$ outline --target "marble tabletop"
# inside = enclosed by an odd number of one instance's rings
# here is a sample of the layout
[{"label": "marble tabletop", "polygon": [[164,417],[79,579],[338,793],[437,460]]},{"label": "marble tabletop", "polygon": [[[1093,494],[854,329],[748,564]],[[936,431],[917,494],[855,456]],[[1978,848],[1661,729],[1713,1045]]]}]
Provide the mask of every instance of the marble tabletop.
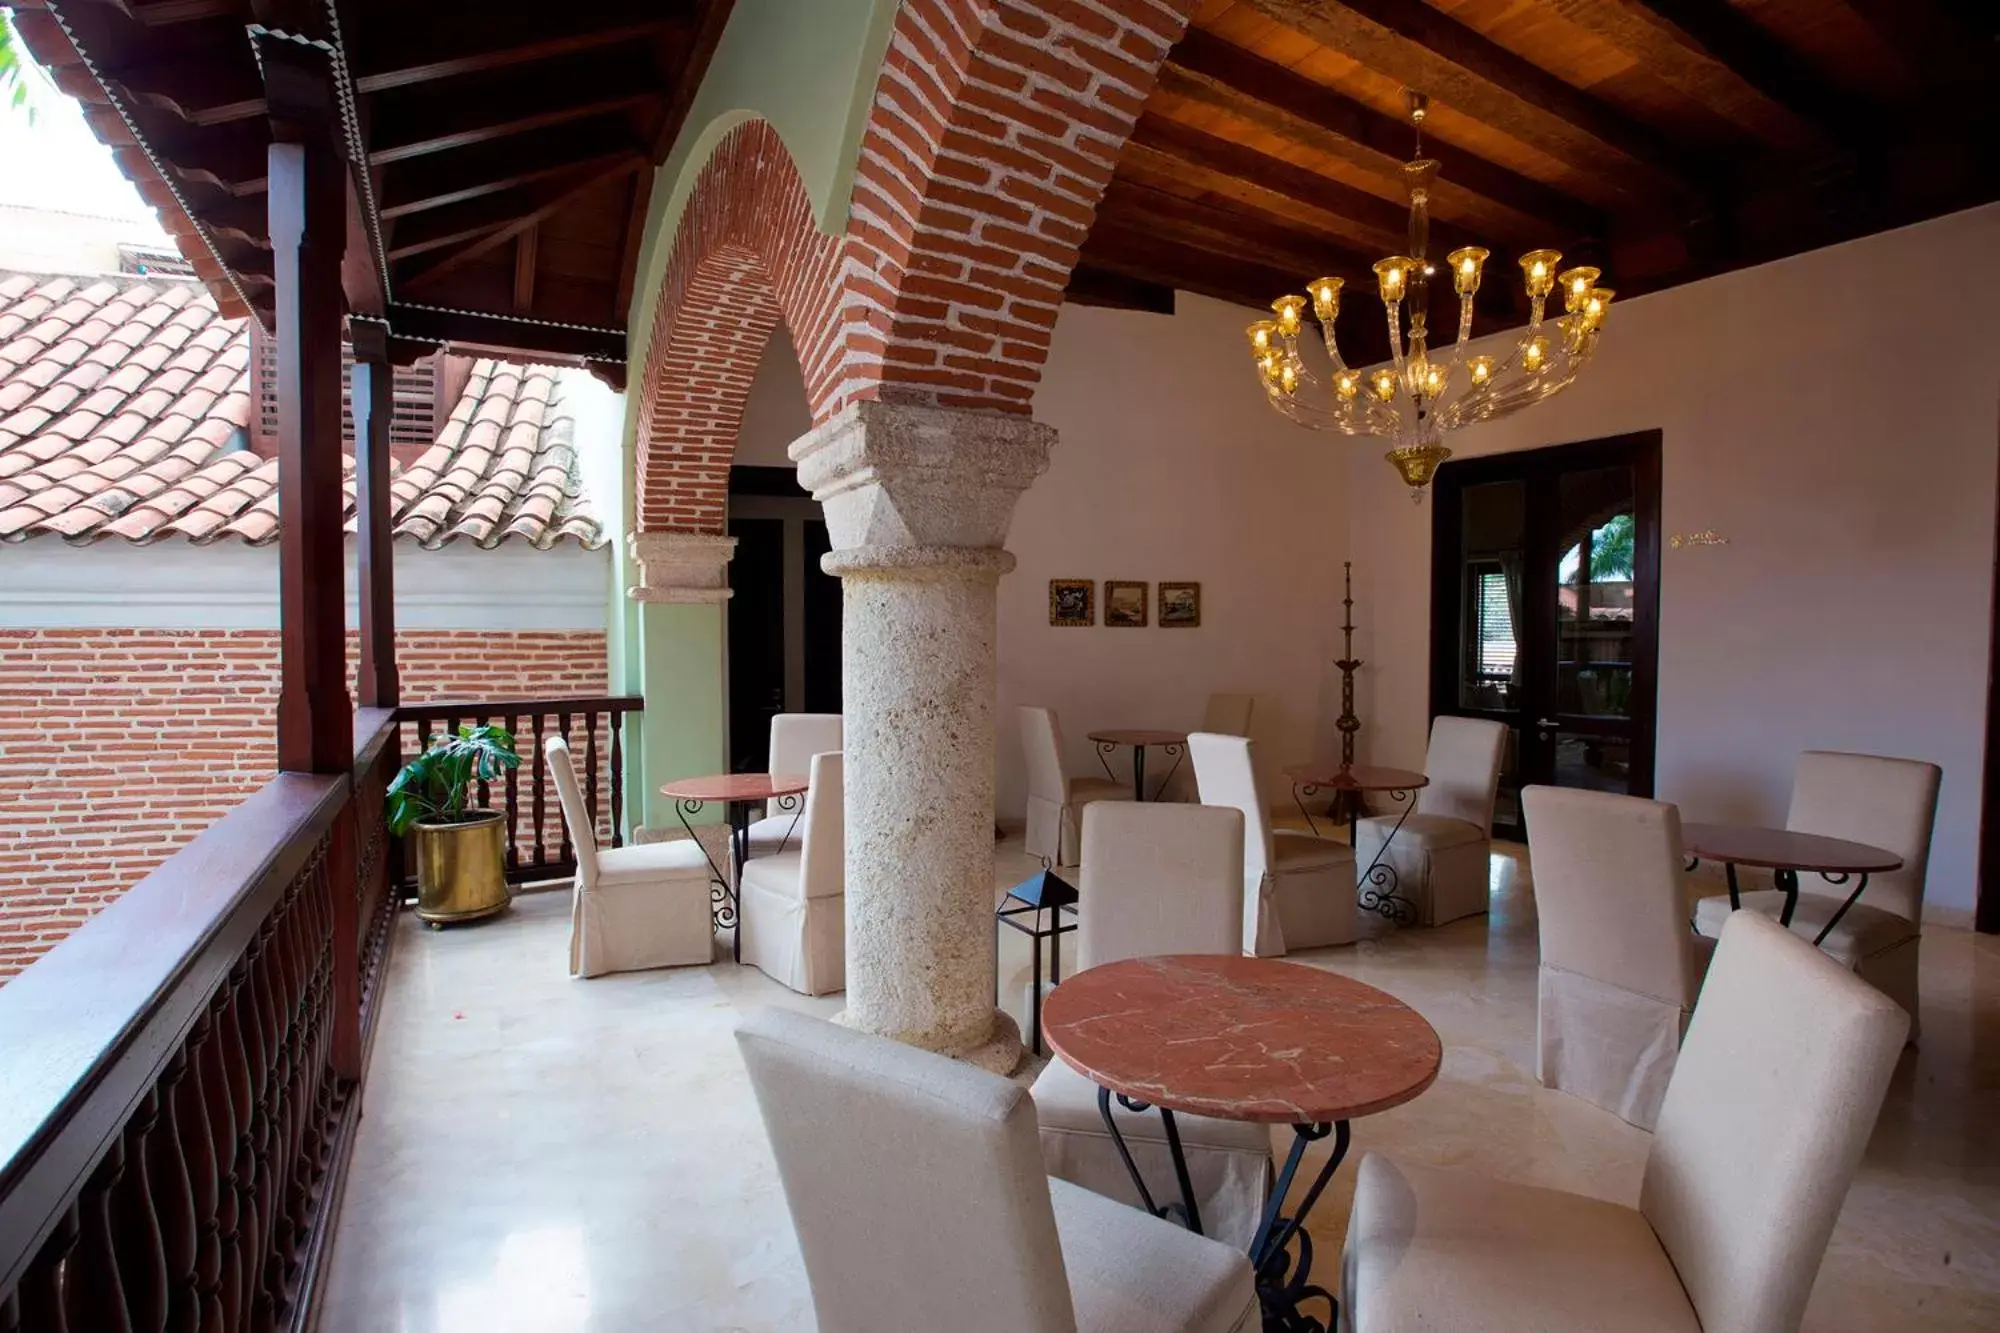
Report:
[{"label": "marble tabletop", "polygon": [[1441,1060],[1441,1040],[1423,1017],[1388,993],[1344,976],[1291,962],[1226,955],[1177,955],[1120,961],[1087,970],[1058,985],[1043,1004],[1044,1036],[1059,1058],[1103,1088],[1155,1106],[1224,1119],[1266,1123],[1322,1123],[1352,1119],[1392,1108],[1421,1094],[1436,1078]]},{"label": "marble tabletop", "polygon": [[1825,836],[1771,828],[1690,822],[1682,825],[1684,851],[1698,858],[1763,868],[1814,871],[1830,874],[1887,872],[1901,869],[1904,861],[1893,852],[1869,845]]},{"label": "marble tabletop", "polygon": [[1301,765],[1287,768],[1285,773],[1297,785],[1317,788],[1321,791],[1415,791],[1428,785],[1428,777],[1420,772],[1380,766],[1354,765],[1345,767]]},{"label": "marble tabletop", "polygon": [[693,801],[757,802],[806,791],[809,785],[808,776],[758,773],[738,773],[680,779],[661,785],[661,793],[670,798]]}]

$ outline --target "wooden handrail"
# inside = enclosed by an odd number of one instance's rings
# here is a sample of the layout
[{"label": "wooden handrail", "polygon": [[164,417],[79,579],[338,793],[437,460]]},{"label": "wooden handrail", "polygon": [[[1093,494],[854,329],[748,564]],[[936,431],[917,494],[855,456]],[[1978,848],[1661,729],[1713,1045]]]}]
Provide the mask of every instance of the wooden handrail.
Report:
[{"label": "wooden handrail", "polygon": [[355,771],[330,775],[279,774],[0,990],[0,1328],[88,1330],[166,1325],[237,1328],[297,1322],[324,1249],[351,1142],[366,1025],[361,995],[387,946],[385,871],[372,888],[356,868],[357,811],[379,806],[397,730],[385,710],[358,718]]},{"label": "wooden handrail", "polygon": [[625,713],[644,711],[644,698],[641,694],[591,697],[562,697],[520,700],[480,700],[397,706],[393,711],[398,721],[439,721],[453,718],[466,719],[477,713],[489,716],[576,713],[588,711]]}]

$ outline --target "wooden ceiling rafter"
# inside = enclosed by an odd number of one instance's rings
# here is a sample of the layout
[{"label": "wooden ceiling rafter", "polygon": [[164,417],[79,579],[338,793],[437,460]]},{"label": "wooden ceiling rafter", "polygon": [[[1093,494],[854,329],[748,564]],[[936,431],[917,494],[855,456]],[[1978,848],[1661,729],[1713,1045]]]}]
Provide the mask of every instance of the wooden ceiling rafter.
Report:
[{"label": "wooden ceiling rafter", "polygon": [[649,164],[643,158],[631,158],[587,174],[550,195],[531,209],[423,269],[401,277],[400,284],[420,288],[508,242],[523,231],[544,221],[572,200],[610,181],[639,172]]}]

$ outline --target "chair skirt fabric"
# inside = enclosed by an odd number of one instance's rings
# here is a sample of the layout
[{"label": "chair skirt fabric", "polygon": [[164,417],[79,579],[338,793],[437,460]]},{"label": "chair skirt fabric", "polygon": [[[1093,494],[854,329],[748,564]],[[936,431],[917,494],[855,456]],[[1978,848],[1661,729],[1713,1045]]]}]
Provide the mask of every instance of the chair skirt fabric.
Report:
[{"label": "chair skirt fabric", "polygon": [[[1273,1178],[1270,1127],[1183,1114],[1175,1117],[1205,1235],[1244,1251],[1253,1240]],[[1103,1122],[1096,1085],[1055,1057],[1037,1078],[1031,1090],[1039,1123],[1043,1158],[1048,1175],[1137,1208],[1142,1202]],[[1135,1113],[1118,1106],[1114,1097],[1112,1109],[1122,1135],[1158,1206],[1180,1200],[1160,1115],[1155,1111]]]},{"label": "chair skirt fabric", "polygon": [[1653,1129],[1679,1052],[1689,1015],[1678,1006],[1564,969],[1543,965],[1539,970],[1538,1047],[1537,1076],[1542,1083],[1595,1104],[1642,1129]]},{"label": "chair skirt fabric", "polygon": [[1289,952],[1354,943],[1358,935],[1355,865],[1351,858],[1323,866],[1279,872],[1269,876],[1281,937],[1273,942],[1267,929],[1259,929],[1255,952],[1260,956],[1280,956]]},{"label": "chair skirt fabric", "polygon": [[742,960],[796,993],[816,996],[844,991],[844,895],[804,899],[791,892],[775,892],[747,879],[742,888],[739,920],[742,937]]},{"label": "chair skirt fabric", "polygon": [[1412,815],[1398,832],[1394,815],[1361,819],[1356,832],[1356,861],[1361,868],[1374,864],[1378,856],[1395,871],[1398,894],[1413,903],[1418,926],[1437,926],[1489,911],[1490,842],[1478,826],[1449,816]]},{"label": "chair skirt fabric", "polygon": [[715,938],[708,879],[684,877],[664,880],[639,880],[598,885],[573,892],[570,973],[587,979],[615,972],[712,963]]}]

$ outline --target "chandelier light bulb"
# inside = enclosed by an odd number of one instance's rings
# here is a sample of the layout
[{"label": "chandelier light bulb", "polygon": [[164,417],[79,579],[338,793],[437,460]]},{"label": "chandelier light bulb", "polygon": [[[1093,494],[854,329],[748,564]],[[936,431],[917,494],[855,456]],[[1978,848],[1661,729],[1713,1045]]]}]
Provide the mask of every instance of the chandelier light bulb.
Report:
[{"label": "chandelier light bulb", "polygon": [[1615,294],[1611,288],[1595,287],[1589,293],[1584,302],[1581,313],[1586,328],[1594,332],[1602,325],[1607,309]]},{"label": "chandelier light bulb", "polygon": [[1559,280],[1563,288],[1566,312],[1576,313],[1585,305],[1602,272],[1597,267],[1579,266],[1570,269],[1561,274]]},{"label": "chandelier light bulb", "polygon": [[1549,342],[1546,337],[1538,335],[1525,342],[1522,351],[1522,361],[1524,369],[1531,374],[1539,373],[1545,365],[1548,354]]},{"label": "chandelier light bulb", "polygon": [[1372,267],[1377,276],[1381,298],[1385,304],[1392,305],[1399,303],[1404,299],[1409,272],[1415,265],[1415,261],[1406,256],[1392,256],[1379,261]]},{"label": "chandelier light bulb", "polygon": [[1273,301],[1271,307],[1278,317],[1276,321],[1280,332],[1286,335],[1296,335],[1301,326],[1301,313],[1306,304],[1306,299],[1301,296],[1288,294]]},{"label": "chandelier light bulb", "polygon": [[1298,386],[1298,371],[1288,362],[1280,367],[1278,374],[1278,386],[1283,393],[1289,396],[1296,393]]},{"label": "chandelier light bulb", "polygon": [[1345,280],[1335,277],[1323,277],[1310,284],[1308,289],[1312,299],[1315,316],[1324,325],[1330,325],[1338,314],[1340,295]]},{"label": "chandelier light bulb", "polygon": [[1482,247],[1469,246],[1453,251],[1447,258],[1452,269],[1455,289],[1458,295],[1465,299],[1475,295],[1478,290],[1485,260],[1489,257],[1489,251]]},{"label": "chandelier light bulb", "polygon": [[1397,377],[1392,370],[1385,368],[1376,372],[1371,385],[1373,391],[1378,399],[1385,404],[1391,402],[1395,396],[1397,385]]},{"label": "chandelier light bulb", "polygon": [[1278,331],[1278,326],[1274,322],[1266,320],[1253,323],[1247,327],[1246,332],[1254,353],[1261,355],[1273,346],[1273,340]]},{"label": "chandelier light bulb", "polygon": [[1360,375],[1356,372],[1348,370],[1337,374],[1335,378],[1336,392],[1341,399],[1351,401],[1356,397],[1360,386]]},{"label": "chandelier light bulb", "polygon": [[1546,297],[1553,288],[1557,266],[1562,258],[1560,252],[1550,249],[1530,251],[1519,259],[1525,280],[1527,293],[1531,298]]},{"label": "chandelier light bulb", "polygon": [[1481,355],[1468,360],[1468,370],[1472,386],[1476,389],[1484,387],[1491,379],[1495,362],[1494,357]]}]

